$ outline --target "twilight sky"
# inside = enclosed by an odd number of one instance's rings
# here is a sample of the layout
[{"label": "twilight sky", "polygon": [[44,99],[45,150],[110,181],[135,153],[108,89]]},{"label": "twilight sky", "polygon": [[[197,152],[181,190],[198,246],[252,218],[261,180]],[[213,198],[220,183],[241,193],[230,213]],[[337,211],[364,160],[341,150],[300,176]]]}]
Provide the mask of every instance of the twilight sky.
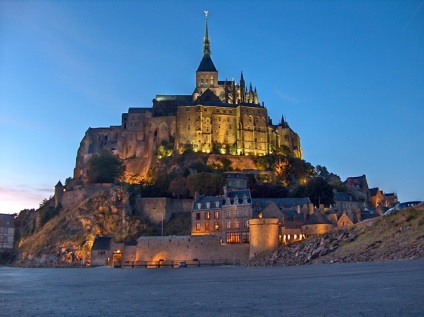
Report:
[{"label": "twilight sky", "polygon": [[88,127],[102,127],[120,124],[121,114],[131,107],[151,107],[155,94],[191,94],[194,89],[195,72],[201,60],[204,29],[204,10],[209,10],[209,32],[213,60],[221,80],[234,78],[238,81],[242,70],[247,83],[257,87],[260,100],[264,102],[274,123],[279,123],[282,114],[300,136],[305,159],[315,165],[323,165],[341,177],[366,175],[370,187],[378,187],[386,192],[397,192],[401,201],[424,200],[424,0],[374,1],[370,0],[334,1],[227,1],[223,0],[141,1],[47,1],[1,0],[0,8],[0,213],[14,213],[26,208],[36,208],[43,199],[53,195],[53,185],[72,175],[79,143]]}]

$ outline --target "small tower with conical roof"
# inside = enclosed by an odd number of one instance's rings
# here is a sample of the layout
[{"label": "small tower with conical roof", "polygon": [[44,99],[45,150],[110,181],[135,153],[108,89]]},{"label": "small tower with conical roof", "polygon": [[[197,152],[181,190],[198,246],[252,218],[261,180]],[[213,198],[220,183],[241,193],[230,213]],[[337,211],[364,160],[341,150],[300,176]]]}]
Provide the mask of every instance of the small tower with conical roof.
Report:
[{"label": "small tower with conical roof", "polygon": [[55,186],[55,192],[54,196],[55,200],[55,208],[57,208],[60,206],[62,199],[65,187],[63,185],[60,180],[59,180],[57,184]]}]

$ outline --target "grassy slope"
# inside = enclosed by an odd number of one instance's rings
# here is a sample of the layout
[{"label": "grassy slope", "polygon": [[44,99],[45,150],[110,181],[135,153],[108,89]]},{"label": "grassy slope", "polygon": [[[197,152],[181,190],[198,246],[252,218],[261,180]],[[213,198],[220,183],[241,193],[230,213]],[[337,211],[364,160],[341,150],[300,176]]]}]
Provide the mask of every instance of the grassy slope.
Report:
[{"label": "grassy slope", "polygon": [[344,244],[334,252],[315,260],[314,263],[342,262],[361,261],[378,261],[424,257],[424,210],[417,210],[413,208],[407,209],[382,218],[369,227],[358,227],[354,229],[357,234],[357,238],[352,242]]}]

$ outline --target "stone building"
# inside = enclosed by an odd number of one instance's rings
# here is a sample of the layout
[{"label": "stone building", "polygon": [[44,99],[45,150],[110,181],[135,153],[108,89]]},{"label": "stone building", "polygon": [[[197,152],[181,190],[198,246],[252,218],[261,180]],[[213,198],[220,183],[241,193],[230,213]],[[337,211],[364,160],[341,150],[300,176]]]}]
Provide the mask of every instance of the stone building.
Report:
[{"label": "stone building", "polygon": [[146,175],[158,145],[162,142],[172,144],[175,150],[180,151],[188,146],[197,152],[216,152],[235,155],[265,155],[283,149],[299,159],[303,157],[299,137],[283,118],[279,124],[273,124],[263,103],[259,101],[258,92],[251,84],[247,85],[242,72],[239,81],[218,79],[218,71],[212,61],[208,31],[208,21],[206,16],[202,59],[195,73],[195,86],[192,94],[182,95],[156,95],[151,108],[129,108],[128,112],[122,114],[121,125],[104,128],[89,128],[80,144],[74,175],[75,179],[83,178],[86,171],[86,161],[94,154],[103,149],[110,150],[126,161],[127,171],[127,181],[136,180]]},{"label": "stone building", "polygon": [[367,207],[370,201],[369,189],[365,174],[361,176],[355,177],[348,177],[345,182],[345,184],[349,193],[356,199],[361,201],[362,203],[362,207]]},{"label": "stone building", "polygon": [[245,243],[249,242],[249,221],[252,217],[252,205],[250,193],[249,189],[229,191],[224,187],[224,196],[198,196],[194,199],[192,214],[192,223],[191,236],[208,235],[216,235],[221,237],[223,243]]},{"label": "stone building", "polygon": [[6,214],[0,214],[0,253],[1,251],[5,251],[12,250],[14,247],[14,234],[15,230],[14,225],[14,219],[12,215]]},{"label": "stone building", "polygon": [[360,200],[354,197],[349,193],[345,192],[336,192],[334,196],[334,200],[335,204],[333,208],[338,217],[345,213],[352,222],[356,223],[360,221],[360,212],[363,207],[363,201]]}]

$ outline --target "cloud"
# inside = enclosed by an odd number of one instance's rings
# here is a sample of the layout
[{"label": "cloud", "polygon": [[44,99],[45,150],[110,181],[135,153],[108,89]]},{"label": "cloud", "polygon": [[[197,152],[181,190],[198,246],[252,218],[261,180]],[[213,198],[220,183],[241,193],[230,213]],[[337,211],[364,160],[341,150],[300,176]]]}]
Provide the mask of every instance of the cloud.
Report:
[{"label": "cloud", "polygon": [[32,187],[28,185],[20,185],[13,187],[8,187],[0,186],[0,213],[18,213],[24,209],[38,208],[39,204],[45,199],[53,195],[52,188],[48,188]]}]

